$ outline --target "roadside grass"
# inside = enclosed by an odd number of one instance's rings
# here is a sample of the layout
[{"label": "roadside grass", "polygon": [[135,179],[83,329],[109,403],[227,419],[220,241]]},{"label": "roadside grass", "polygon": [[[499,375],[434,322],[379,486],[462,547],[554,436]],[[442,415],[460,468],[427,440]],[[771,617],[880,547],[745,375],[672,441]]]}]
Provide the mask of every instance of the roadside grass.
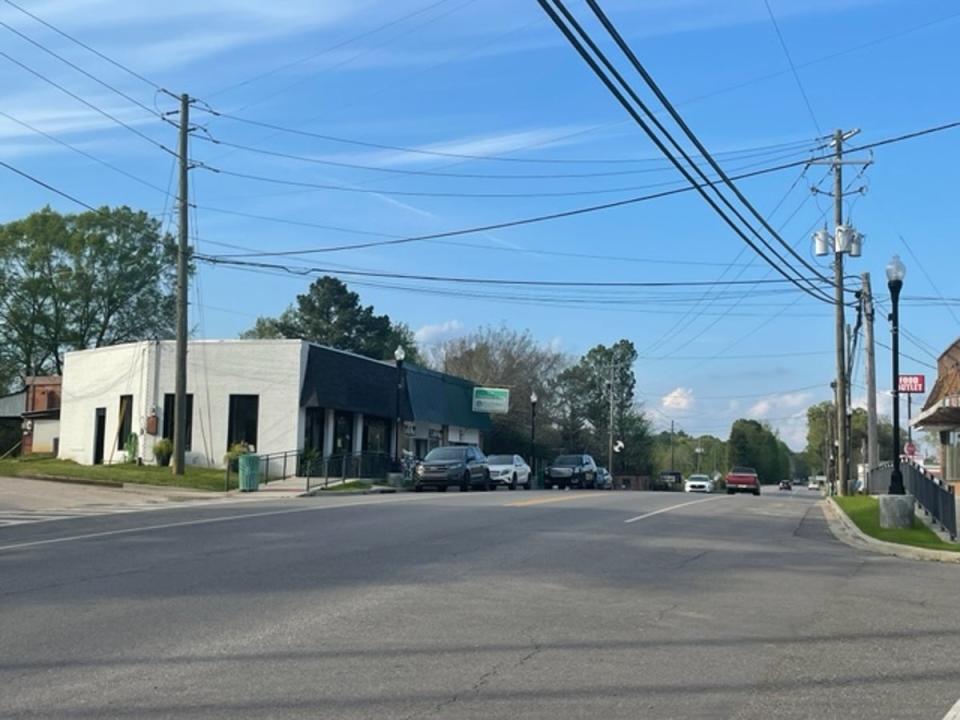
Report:
[{"label": "roadside grass", "polygon": [[[61,478],[116,483],[135,483],[223,492],[225,488],[225,470],[188,466],[183,476],[175,476],[169,467],[128,464],[117,464],[88,466],[46,456],[29,456],[22,458],[0,460],[0,476],[30,478]],[[231,473],[229,489],[236,489],[238,480],[236,473]]]},{"label": "roadside grass", "polygon": [[943,541],[917,518],[913,520],[914,526],[909,529],[885,529],[880,527],[879,516],[879,502],[877,498],[866,496],[848,496],[833,498],[856,525],[866,534],[883,541],[930,549],[960,552],[960,546]]}]

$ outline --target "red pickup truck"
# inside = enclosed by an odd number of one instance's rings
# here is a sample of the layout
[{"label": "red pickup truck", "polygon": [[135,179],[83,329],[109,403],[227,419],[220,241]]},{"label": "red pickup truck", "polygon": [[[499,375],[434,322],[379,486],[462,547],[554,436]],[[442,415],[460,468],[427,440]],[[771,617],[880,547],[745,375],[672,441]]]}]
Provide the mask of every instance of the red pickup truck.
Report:
[{"label": "red pickup truck", "polygon": [[734,467],[727,475],[725,481],[727,494],[733,494],[739,492],[749,492],[756,496],[760,496],[760,485],[758,475],[754,469],[746,467]]}]

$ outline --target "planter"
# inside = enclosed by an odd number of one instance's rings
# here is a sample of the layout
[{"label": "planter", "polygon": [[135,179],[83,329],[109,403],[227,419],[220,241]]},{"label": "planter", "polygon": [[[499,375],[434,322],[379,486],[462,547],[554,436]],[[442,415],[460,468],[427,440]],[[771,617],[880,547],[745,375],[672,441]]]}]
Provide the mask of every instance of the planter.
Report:
[{"label": "planter", "polygon": [[170,463],[171,459],[171,454],[157,454],[156,457],[157,464],[162,467],[168,467]]}]

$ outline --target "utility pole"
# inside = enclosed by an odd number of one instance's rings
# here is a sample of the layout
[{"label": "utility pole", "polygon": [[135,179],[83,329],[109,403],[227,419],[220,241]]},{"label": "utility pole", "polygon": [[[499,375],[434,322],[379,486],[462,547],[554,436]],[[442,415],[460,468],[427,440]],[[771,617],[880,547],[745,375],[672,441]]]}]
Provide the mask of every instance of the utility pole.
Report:
[{"label": "utility pole", "polygon": [[867,394],[867,467],[871,470],[879,466],[878,434],[877,423],[875,346],[874,339],[874,320],[875,314],[869,273],[862,273],[862,297],[864,312],[864,346],[866,386]]},{"label": "utility pole", "polygon": [[[836,461],[837,477],[837,491],[842,496],[848,494],[847,429],[846,409],[847,391],[846,359],[845,355],[844,276],[843,247],[835,247],[834,260],[835,309],[836,376],[838,385],[836,395],[837,457]],[[835,229],[843,225],[842,147],[844,136],[843,131],[838,129],[834,134],[835,155],[834,174],[834,219]]]},{"label": "utility pole", "polygon": [[675,459],[674,436],[674,422],[675,421],[671,420],[670,441],[671,463],[671,471],[675,471]]},{"label": "utility pole", "polygon": [[610,375],[608,383],[609,404],[608,451],[608,464],[607,469],[612,475],[614,471],[613,464],[614,440],[614,414],[615,410],[614,393],[614,382],[616,365],[611,364],[610,369]]},{"label": "utility pole", "polygon": [[179,147],[179,218],[177,268],[176,356],[173,473],[177,475],[183,475],[185,471],[186,421],[187,346],[188,278],[187,266],[188,248],[188,179],[189,161],[188,154],[189,112],[190,100],[188,94],[181,94],[180,101]]}]

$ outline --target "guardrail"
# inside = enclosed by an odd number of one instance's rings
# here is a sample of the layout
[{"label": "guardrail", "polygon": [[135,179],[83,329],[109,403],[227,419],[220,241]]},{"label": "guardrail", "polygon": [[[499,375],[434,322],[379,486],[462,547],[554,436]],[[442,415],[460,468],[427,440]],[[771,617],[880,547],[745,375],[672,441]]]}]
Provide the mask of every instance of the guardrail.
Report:
[{"label": "guardrail", "polygon": [[[914,496],[917,503],[927,516],[932,518],[952,539],[957,539],[956,499],[952,487],[944,484],[912,463],[904,460],[900,465],[906,492]],[[872,495],[888,493],[893,463],[885,463],[870,471],[867,477],[867,492]]]}]

